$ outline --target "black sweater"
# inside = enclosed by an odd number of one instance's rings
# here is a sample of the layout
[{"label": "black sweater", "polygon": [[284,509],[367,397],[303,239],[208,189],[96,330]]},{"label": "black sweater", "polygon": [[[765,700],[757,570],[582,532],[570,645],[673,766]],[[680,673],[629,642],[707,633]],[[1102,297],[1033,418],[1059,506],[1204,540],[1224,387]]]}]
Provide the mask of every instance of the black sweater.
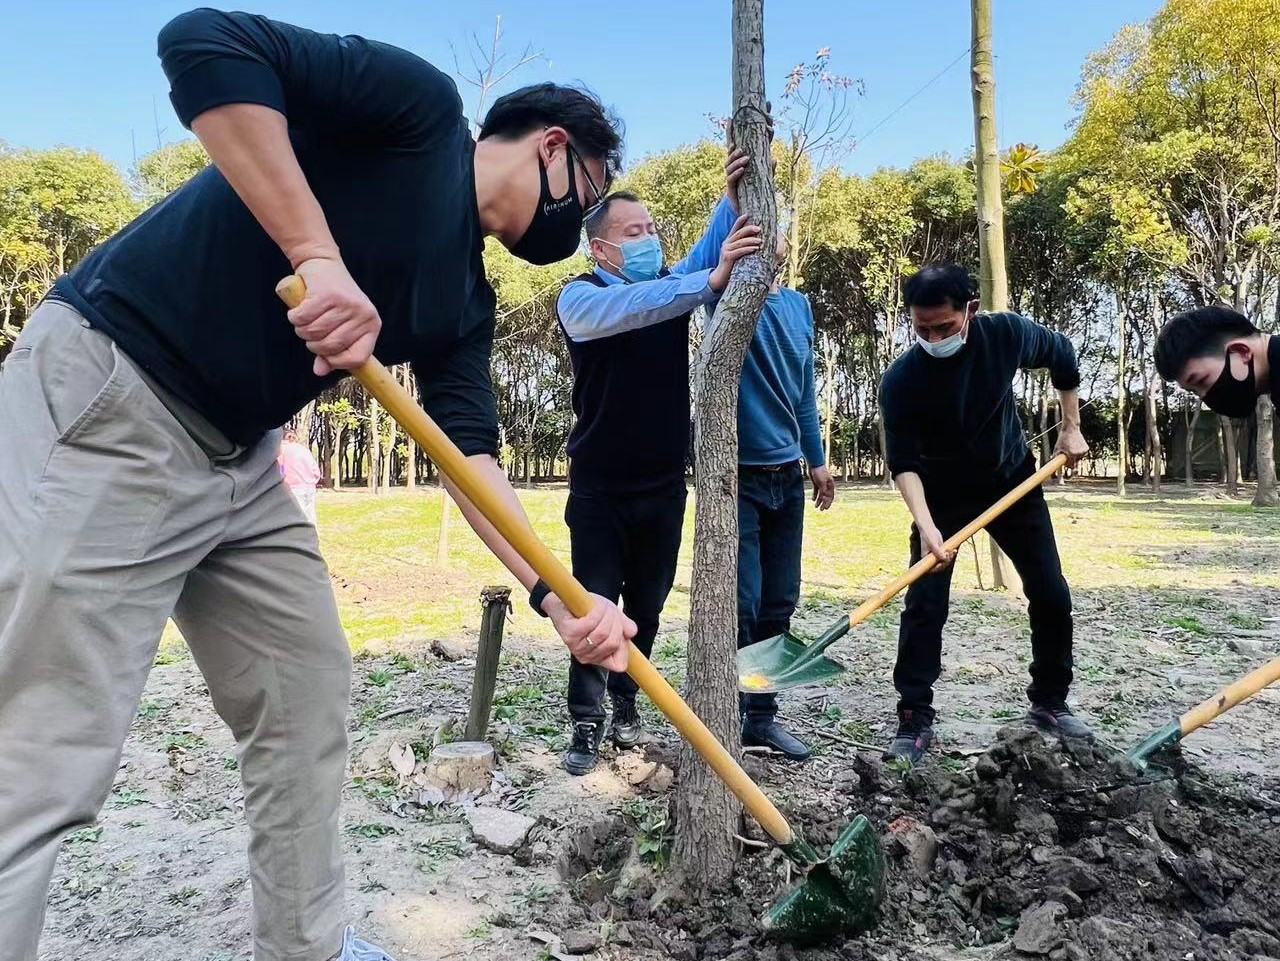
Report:
[{"label": "black sweater", "polygon": [[1075,352],[1069,339],[1015,313],[979,314],[971,322],[965,346],[950,358],[931,357],[916,343],[893,363],[882,381],[880,396],[888,443],[888,466],[893,475],[911,471],[920,475],[929,499],[956,497],[999,488],[1012,479],[1027,459],[1028,450],[1011,383],[1018,370],[1048,368],[1054,388],[1066,390],[1078,387],[1079,375]]},{"label": "black sweater", "polygon": [[[410,52],[360,38],[323,35],[257,16],[201,9],[176,17],[159,35],[159,54],[183,125],[219,105],[247,103],[269,106],[287,116],[293,148],[355,282],[368,294],[384,322],[375,353],[385,363],[413,362],[426,408],[466,453],[497,453],[497,421],[490,377],[495,298],[482,269],[483,236],[474,194],[473,145],[455,86],[448,77]],[[52,295],[71,304],[164,386],[191,405],[232,439],[247,444],[282,423],[342,375],[313,376],[313,357],[292,330],[273,288],[291,266],[218,171],[211,166],[100,246],[56,286]]]}]

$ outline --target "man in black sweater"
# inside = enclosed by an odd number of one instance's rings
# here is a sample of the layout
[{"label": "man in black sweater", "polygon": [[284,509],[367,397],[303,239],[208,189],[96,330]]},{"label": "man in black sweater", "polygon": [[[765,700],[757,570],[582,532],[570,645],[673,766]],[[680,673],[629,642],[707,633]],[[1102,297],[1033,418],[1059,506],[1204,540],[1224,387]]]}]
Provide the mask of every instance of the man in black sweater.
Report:
[{"label": "man in black sweater", "polygon": [[[574,374],[572,399],[575,421],[568,441],[570,492],[564,515],[570,530],[573,571],[588,589],[608,599],[622,599],[625,612],[638,625],[634,643],[646,656],[650,654],[665,601],[674,581],[686,502],[685,472],[689,435],[689,327],[691,311],[712,301],[726,287],[733,263],[760,248],[759,228],[736,216],[736,186],[746,168],[745,154],[733,152],[726,165],[728,190],[707,231],[687,257],[667,270],[653,219],[636,195],[624,192],[612,193],[585,222],[596,269],[567,283],[556,304]],[[569,773],[582,776],[596,767],[605,724],[603,697],[607,687],[613,706],[611,734],[615,746],[625,751],[639,743],[642,731],[635,702],[637,687],[629,675],[571,658],[567,699],[573,726],[573,739],[562,763]]]},{"label": "man in black sweater", "polygon": [[[116,775],[121,748],[166,621],[172,614],[206,678],[215,706],[235,735],[249,825],[256,961],[386,958],[343,926],[343,876],[338,810],[345,765],[350,656],[315,533],[288,494],[276,468],[277,426],[374,352],[386,364],[413,363],[426,409],[513,506],[519,505],[497,461],[497,424],[489,371],[495,301],[481,262],[484,240],[493,235],[523,260],[545,265],[577,249],[584,209],[600,200],[618,163],[620,133],[597,100],[578,90],[543,83],[496,100],[475,143],[452,81],[407,51],[356,37],[324,35],[247,14],[200,10],[177,17],[159,35],[159,52],[178,115],[200,137],[214,164],[99,247],[56,286],[32,316],[0,372],[0,955],[11,961],[33,961],[59,842],[68,831],[92,821]],[[486,543],[536,597],[577,659],[622,670],[635,626],[603,597],[586,618],[575,618],[464,499],[463,510]],[[273,286],[291,272],[305,278],[307,299],[286,315]]]},{"label": "man in black sweater", "polygon": [[1224,306],[1207,306],[1193,309],[1177,314],[1162,327],[1155,346],[1155,364],[1160,375],[1202,398],[1205,404],[1215,412],[1230,418],[1246,418],[1253,414],[1259,397],[1269,394],[1273,403],[1280,408],[1280,378],[1271,373],[1280,368],[1280,337],[1262,332],[1241,313]]},{"label": "man in black sweater", "polygon": [[[928,266],[907,280],[905,295],[917,341],[893,363],[882,381],[880,398],[888,442],[888,466],[913,519],[910,543],[912,564],[931,551],[940,565],[908,589],[901,620],[894,682],[899,694],[897,733],[885,756],[919,762],[933,740],[933,685],[941,671],[942,629],[947,618],[953,554],[945,550],[943,542],[1033,472],[1036,465],[1023,434],[1011,382],[1019,370],[1048,368],[1061,402],[1062,427],[1057,446],[1073,465],[1089,451],[1080,430],[1077,389],[1079,377],[1074,349],[1067,338],[1014,313],[979,314],[972,279],[961,266]],[[1029,723],[1071,738],[1091,736],[1087,727],[1072,714],[1066,702],[1072,675],[1072,616],[1069,590],[1062,573],[1048,508],[1039,488],[1013,506],[987,529],[1020,574],[1029,604],[1032,646]]]}]

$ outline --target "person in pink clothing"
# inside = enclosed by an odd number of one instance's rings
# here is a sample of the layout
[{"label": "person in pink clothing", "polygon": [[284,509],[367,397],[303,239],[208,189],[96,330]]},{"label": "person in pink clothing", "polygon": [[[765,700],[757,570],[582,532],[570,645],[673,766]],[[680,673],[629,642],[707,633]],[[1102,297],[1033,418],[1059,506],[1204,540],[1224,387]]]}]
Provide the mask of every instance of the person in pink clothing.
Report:
[{"label": "person in pink clothing", "polygon": [[309,447],[299,441],[297,430],[288,429],[283,432],[283,440],[279,456],[279,462],[284,482],[297,501],[308,521],[314,526],[316,522],[315,502],[317,485],[321,476],[320,468]]}]

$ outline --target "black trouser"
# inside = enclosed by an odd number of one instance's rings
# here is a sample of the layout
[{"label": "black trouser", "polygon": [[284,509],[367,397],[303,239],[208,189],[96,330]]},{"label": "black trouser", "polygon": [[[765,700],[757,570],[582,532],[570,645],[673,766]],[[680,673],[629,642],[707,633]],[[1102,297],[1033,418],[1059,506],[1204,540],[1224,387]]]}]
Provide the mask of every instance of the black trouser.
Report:
[{"label": "black trouser", "polygon": [[[739,469],[738,640],[738,648],[787,632],[797,604],[800,586],[803,525],[806,497],[803,471],[797,462],[775,468],[743,467]],[[749,720],[770,720],[777,712],[777,694],[739,693],[740,712]]]},{"label": "black trouser", "polygon": [[[1026,693],[1033,704],[1063,702],[1072,681],[1072,609],[1069,589],[1063,575],[1048,508],[1042,490],[1037,487],[986,528],[1020,575],[1028,604],[1032,640],[1031,683]],[[947,618],[952,568],[925,576],[908,589],[900,622],[899,643],[894,682],[900,696],[898,708],[900,718],[931,724],[934,717],[932,686],[941,673],[942,629]],[[1002,494],[998,489],[988,502],[960,505],[930,504],[933,520],[945,538],[952,536]],[[913,524],[910,543],[912,564],[921,558],[919,533]],[[1022,479],[1020,474],[1008,487]]]},{"label": "black trouser", "polygon": [[[647,658],[651,653],[663,607],[674,581],[684,519],[686,490],[648,495],[582,495],[570,492],[564,516],[570,532],[573,573],[587,590],[617,603],[621,598],[623,610],[638,625],[634,643]],[[615,711],[620,703],[634,702],[637,686],[627,673],[611,673],[600,667],[585,665],[572,657],[569,671],[568,709],[575,720],[604,721],[603,696],[607,686]]]}]

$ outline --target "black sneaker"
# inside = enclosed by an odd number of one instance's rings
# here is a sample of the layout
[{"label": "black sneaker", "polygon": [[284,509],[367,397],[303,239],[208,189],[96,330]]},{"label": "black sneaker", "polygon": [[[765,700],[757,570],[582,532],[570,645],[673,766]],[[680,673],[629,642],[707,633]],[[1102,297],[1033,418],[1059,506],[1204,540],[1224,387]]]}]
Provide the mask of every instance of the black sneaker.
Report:
[{"label": "black sneaker", "polygon": [[931,725],[913,720],[905,714],[899,723],[897,734],[882,756],[884,761],[905,760],[914,765],[920,763],[934,740],[934,732]]},{"label": "black sneaker", "polygon": [[1070,708],[1063,702],[1031,705],[1026,716],[1026,722],[1047,733],[1055,734],[1061,737],[1092,740],[1094,735],[1090,728],[1073,714]]},{"label": "black sneaker", "polygon": [[597,766],[599,759],[600,744],[603,732],[603,722],[579,721],[574,723],[574,730],[572,742],[563,759],[564,769],[572,775],[579,776],[589,773]]},{"label": "black sneaker", "polygon": [[611,738],[616,748],[621,751],[633,748],[640,742],[643,732],[643,725],[637,708],[634,702],[622,702],[614,704],[611,731]]},{"label": "black sneaker", "polygon": [[749,747],[766,747],[793,761],[804,761],[810,757],[811,751],[806,745],[790,733],[773,718],[752,718],[748,717],[743,720],[742,733],[742,745]]}]

